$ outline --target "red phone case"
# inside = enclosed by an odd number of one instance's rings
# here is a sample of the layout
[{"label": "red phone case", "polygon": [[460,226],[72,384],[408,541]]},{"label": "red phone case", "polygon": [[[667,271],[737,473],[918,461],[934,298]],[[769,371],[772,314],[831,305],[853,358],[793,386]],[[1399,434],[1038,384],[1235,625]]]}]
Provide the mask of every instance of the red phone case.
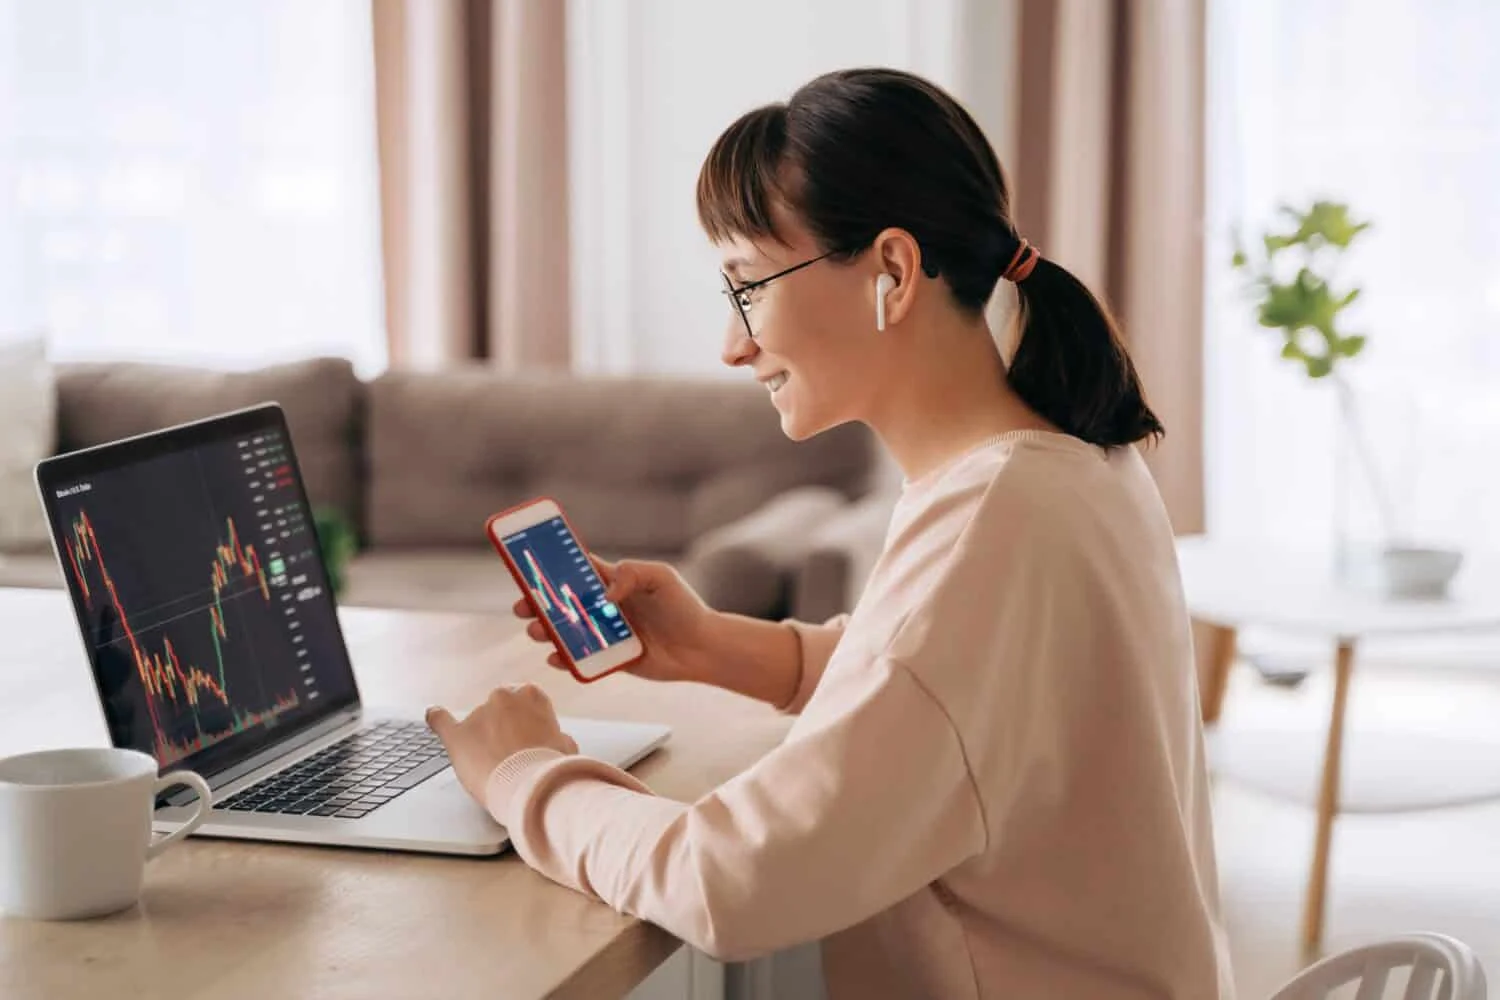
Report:
[{"label": "red phone case", "polygon": [[486,520],[485,533],[550,637],[555,647],[573,675],[581,683],[591,683],[633,665],[645,656],[645,647],[638,631],[625,615],[624,608],[619,611],[641,648],[641,653],[634,658],[623,662],[596,676],[589,677],[582,674],[566,644],[545,613],[537,604],[521,570],[492,529],[494,522],[540,502],[549,501],[555,504],[570,533],[585,553],[589,552],[558,502],[553,498],[544,496],[535,498],[493,514]]}]

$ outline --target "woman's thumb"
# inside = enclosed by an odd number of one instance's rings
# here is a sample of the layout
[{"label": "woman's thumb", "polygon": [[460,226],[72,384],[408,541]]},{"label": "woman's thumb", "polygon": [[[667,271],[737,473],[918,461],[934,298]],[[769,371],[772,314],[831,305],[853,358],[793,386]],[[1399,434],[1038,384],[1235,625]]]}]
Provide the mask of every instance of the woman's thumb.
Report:
[{"label": "woman's thumb", "polygon": [[455,724],[455,718],[444,708],[435,706],[427,709],[425,716],[425,720],[432,731],[441,738],[445,736]]},{"label": "woman's thumb", "polygon": [[596,555],[589,553],[589,558],[593,566],[603,582],[607,585],[612,582],[617,572],[618,564],[609,562]]},{"label": "woman's thumb", "polygon": [[606,598],[615,603],[619,603],[629,597],[634,591],[638,584],[637,569],[632,563],[618,563],[606,588]]}]

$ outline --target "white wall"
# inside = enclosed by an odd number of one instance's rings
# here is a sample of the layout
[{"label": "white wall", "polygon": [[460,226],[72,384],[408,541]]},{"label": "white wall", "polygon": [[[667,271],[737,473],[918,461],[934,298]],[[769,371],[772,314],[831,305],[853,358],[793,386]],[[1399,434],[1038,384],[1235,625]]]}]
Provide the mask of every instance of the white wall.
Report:
[{"label": "white wall", "polygon": [[728,313],[719,285],[716,256],[697,224],[693,194],[699,166],[714,140],[737,116],[758,105],[788,98],[797,87],[824,71],[859,65],[886,65],[925,74],[966,101],[1005,158],[1010,124],[1003,95],[1013,3],[969,0],[766,0],[749,6],[717,0],[569,0],[569,111],[572,206],[574,357],[579,370],[594,372],[712,373],[726,371],[718,360]]}]

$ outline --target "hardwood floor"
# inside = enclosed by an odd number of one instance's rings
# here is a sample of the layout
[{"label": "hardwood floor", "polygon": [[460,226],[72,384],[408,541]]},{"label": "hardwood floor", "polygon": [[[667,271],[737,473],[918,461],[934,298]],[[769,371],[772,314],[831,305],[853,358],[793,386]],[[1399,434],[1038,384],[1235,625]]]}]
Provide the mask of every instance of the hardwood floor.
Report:
[{"label": "hardwood floor", "polygon": [[[1415,929],[1449,933],[1475,947],[1493,979],[1500,978],[1500,802],[1426,812],[1343,815],[1334,830],[1324,950],[1336,950],[1378,937]],[[1215,823],[1224,908],[1241,1000],[1261,1000],[1297,971],[1299,930],[1314,837],[1312,807],[1266,798],[1222,775],[1215,784]],[[1466,763],[1500,761],[1500,655],[1472,647],[1449,656],[1415,662],[1399,648],[1378,649],[1356,668],[1347,721],[1351,742],[1346,762],[1351,772],[1361,767],[1357,743],[1376,748],[1410,734],[1458,740]],[[1333,672],[1319,670],[1295,690],[1268,686],[1242,664],[1233,671],[1220,725],[1226,733],[1273,728],[1317,735],[1326,725]],[[1398,760],[1382,762],[1391,782],[1423,783],[1442,779],[1431,762]],[[1365,767],[1364,779],[1377,785],[1384,776]]]}]

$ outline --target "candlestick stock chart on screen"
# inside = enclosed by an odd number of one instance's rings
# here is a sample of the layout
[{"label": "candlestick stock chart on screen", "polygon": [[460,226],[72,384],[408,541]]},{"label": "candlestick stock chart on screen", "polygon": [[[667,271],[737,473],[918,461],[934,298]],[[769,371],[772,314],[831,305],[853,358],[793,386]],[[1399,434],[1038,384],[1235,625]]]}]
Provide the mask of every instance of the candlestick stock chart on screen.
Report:
[{"label": "candlestick stock chart on screen", "polygon": [[603,585],[588,558],[580,549],[563,518],[557,517],[506,536],[503,541],[507,551],[520,569],[526,588],[537,607],[548,617],[576,662],[633,636],[617,606],[605,599]]},{"label": "candlestick stock chart on screen", "polygon": [[55,491],[57,548],[85,629],[85,638],[115,744],[151,752],[165,767],[244,734],[265,732],[315,710],[320,698],[346,698],[350,692],[335,652],[341,647],[309,513],[302,499],[287,445],[277,432],[264,432],[169,453],[91,475]]}]

